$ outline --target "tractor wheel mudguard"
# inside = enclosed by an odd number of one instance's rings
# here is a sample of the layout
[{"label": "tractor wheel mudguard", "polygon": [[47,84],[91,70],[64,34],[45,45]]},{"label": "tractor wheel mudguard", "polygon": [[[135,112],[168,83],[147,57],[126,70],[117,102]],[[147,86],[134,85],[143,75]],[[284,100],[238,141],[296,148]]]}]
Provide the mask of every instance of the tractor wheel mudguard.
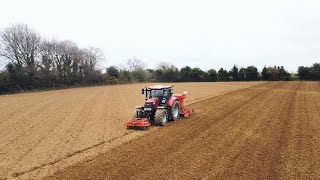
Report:
[{"label": "tractor wheel mudguard", "polygon": [[169,98],[168,102],[167,106],[168,104],[168,107],[172,107],[173,104],[175,100],[179,101],[177,97],[173,96]]}]

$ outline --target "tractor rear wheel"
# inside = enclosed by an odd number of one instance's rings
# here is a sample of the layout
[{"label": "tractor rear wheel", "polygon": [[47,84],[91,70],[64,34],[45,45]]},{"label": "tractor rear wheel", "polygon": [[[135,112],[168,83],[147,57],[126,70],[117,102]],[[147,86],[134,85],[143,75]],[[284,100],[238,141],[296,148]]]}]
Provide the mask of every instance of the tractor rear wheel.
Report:
[{"label": "tractor rear wheel", "polygon": [[179,103],[176,99],[173,103],[173,105],[169,108],[169,112],[168,110],[170,118],[169,119],[174,121],[178,121],[180,113]]},{"label": "tractor rear wheel", "polygon": [[167,124],[168,120],[167,110],[165,109],[157,109],[155,115],[154,121],[156,126],[163,126]]}]

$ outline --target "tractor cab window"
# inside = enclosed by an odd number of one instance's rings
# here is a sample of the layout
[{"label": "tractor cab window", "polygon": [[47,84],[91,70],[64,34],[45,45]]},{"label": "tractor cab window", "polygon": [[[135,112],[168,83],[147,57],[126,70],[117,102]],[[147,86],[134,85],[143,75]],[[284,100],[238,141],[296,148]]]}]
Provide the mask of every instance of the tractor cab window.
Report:
[{"label": "tractor cab window", "polygon": [[164,90],[164,97],[168,97],[168,93],[169,95],[168,91],[169,90]]},{"label": "tractor cab window", "polygon": [[159,98],[163,98],[167,99],[171,97],[171,89],[162,89],[160,90],[151,90],[150,94],[150,98],[155,98],[155,97]]},{"label": "tractor cab window", "polygon": [[165,98],[169,98],[171,95],[171,90],[169,89],[165,89],[164,92],[164,96]]},{"label": "tractor cab window", "polygon": [[164,94],[163,90],[151,90],[150,94],[150,98],[161,97],[165,96],[164,95]]}]

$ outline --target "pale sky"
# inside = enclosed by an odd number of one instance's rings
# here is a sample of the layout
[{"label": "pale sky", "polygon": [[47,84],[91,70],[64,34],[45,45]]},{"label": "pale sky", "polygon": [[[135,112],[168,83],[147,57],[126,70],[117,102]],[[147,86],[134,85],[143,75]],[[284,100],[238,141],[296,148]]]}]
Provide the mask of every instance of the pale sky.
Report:
[{"label": "pale sky", "polygon": [[186,0],[163,0],[159,1],[145,0],[63,0],[0,0],[0,29],[16,23],[22,23],[27,24],[46,38],[55,38],[59,40],[72,40],[82,47],[94,46],[102,49],[106,57],[106,62],[101,63],[102,67],[113,65],[124,64],[128,58],[139,58],[146,62],[149,68],[154,68],[158,63],[163,61],[170,62],[180,68],[187,65],[194,67],[199,67],[205,70],[212,68],[218,69],[221,67],[229,69],[235,64],[239,66],[256,65],[260,70],[265,65],[283,65],[288,71],[295,71],[299,65],[309,66],[315,62],[320,62],[320,0],[268,0],[264,1],[254,0],[222,0],[218,1],[212,0],[205,1],[199,0],[190,1]]}]

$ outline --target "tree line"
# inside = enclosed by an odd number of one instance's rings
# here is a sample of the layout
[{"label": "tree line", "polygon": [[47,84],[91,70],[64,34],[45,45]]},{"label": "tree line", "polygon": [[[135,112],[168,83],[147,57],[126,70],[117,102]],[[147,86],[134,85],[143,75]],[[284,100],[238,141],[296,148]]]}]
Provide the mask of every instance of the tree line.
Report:
[{"label": "tree line", "polygon": [[[139,82],[147,81],[154,82],[204,82],[227,81],[256,81],[263,80],[270,81],[287,80],[291,80],[294,78],[293,75],[286,71],[283,66],[279,67],[276,66],[272,67],[264,67],[260,73],[255,66],[250,66],[243,68],[238,68],[235,64],[230,71],[221,67],[217,72],[215,69],[209,69],[208,71],[204,71],[199,68],[186,66],[180,69],[174,66],[164,62],[159,64],[157,68],[153,69],[135,69],[131,71],[113,66],[108,67],[106,71],[106,76],[110,78],[113,84],[125,82],[130,82],[134,81]],[[140,72],[140,76],[135,75]]]},{"label": "tree line", "polygon": [[43,38],[34,30],[23,24],[17,24],[3,29],[0,33],[0,60],[5,61],[6,65],[5,70],[0,73],[0,92],[8,92],[35,89],[54,88],[58,88],[67,86],[101,84],[103,81],[100,70],[97,67],[98,62],[104,58],[101,50],[93,47],[87,48],[79,48],[76,43],[69,41],[48,40]]},{"label": "tree line", "polygon": [[[132,59],[127,61],[127,66],[122,67],[111,66],[106,69],[106,77],[110,79],[110,84],[133,82],[142,82],[146,81],[153,82],[204,82],[227,81],[280,81],[303,80],[320,80],[320,63],[315,63],[310,67],[299,66],[297,74],[290,73],[282,66],[265,66],[260,72],[256,66],[250,66],[239,68],[235,65],[229,70],[221,68],[217,71],[214,69],[209,69],[208,71],[204,71],[199,68],[186,66],[180,69],[173,65],[165,62],[160,63],[155,69],[146,69],[143,62],[138,59]],[[135,63],[135,67],[131,65]]]},{"label": "tree line", "polygon": [[309,67],[300,66],[297,71],[297,74],[291,74],[282,66],[275,66],[265,67],[260,71],[254,66],[249,66],[240,68],[235,65],[229,70],[221,68],[217,71],[213,68],[206,71],[199,68],[186,66],[180,69],[173,65],[165,62],[160,63],[155,69],[147,69],[145,64],[142,60],[135,58],[130,59],[123,65],[106,67],[105,72],[97,66],[100,61],[104,60],[104,56],[101,50],[93,47],[87,48],[81,48],[75,43],[71,41],[66,41],[48,40],[42,37],[34,30],[23,24],[17,24],[6,28],[0,32],[0,60],[6,64],[5,68],[0,73],[0,93],[16,92],[25,90],[61,88],[73,86],[79,86],[100,85],[139,82],[204,82],[227,81],[255,81],[262,80],[266,81],[311,80],[320,80],[320,63],[315,63]]}]

